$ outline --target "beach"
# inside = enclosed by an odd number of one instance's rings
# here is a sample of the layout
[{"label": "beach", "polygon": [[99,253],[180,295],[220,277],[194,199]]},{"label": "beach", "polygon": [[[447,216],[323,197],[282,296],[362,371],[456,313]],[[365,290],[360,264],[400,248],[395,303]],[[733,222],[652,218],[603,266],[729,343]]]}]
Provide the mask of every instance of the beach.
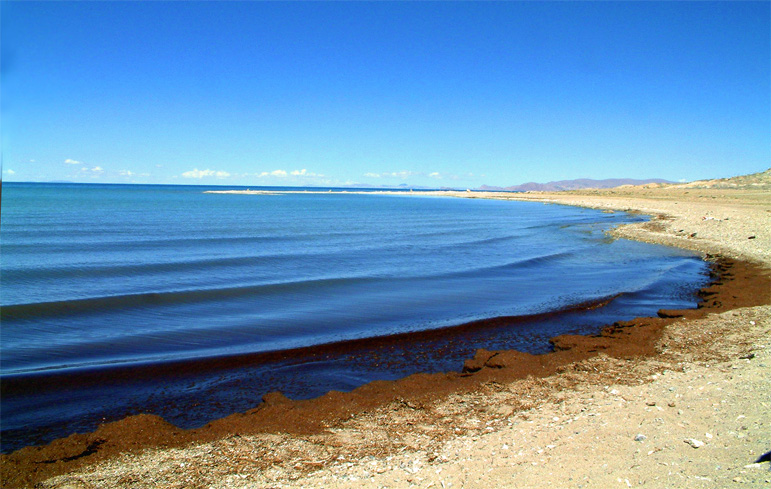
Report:
[{"label": "beach", "polygon": [[3,486],[76,487],[414,487],[633,487],[767,487],[771,480],[768,463],[753,463],[771,448],[771,424],[766,417],[771,407],[771,391],[766,380],[771,362],[771,231],[771,194],[767,185],[631,187],[608,190],[518,194],[447,191],[446,196],[526,200],[646,214],[652,219],[611,230],[612,236],[676,246],[702,253],[714,262],[715,283],[702,291],[704,306],[696,310],[660,312],[659,317],[616,323],[595,337],[560,337],[553,340],[556,352],[545,355],[479,351],[460,372],[415,375],[398,381],[370,383],[349,393],[334,392],[310,401],[290,401],[278,393],[269,394],[262,405],[191,431],[182,431],[153,416],[141,415],[102,426],[98,431],[1,456]]}]

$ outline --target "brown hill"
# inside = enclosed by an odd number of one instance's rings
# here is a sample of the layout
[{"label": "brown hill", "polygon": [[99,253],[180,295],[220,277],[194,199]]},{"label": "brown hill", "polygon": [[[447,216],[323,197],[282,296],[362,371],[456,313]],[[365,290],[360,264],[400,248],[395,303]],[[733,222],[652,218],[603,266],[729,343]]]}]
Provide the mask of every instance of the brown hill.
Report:
[{"label": "brown hill", "polygon": [[749,189],[771,189],[771,168],[766,171],[752,174],[739,176],[728,178],[705,180],[700,180],[692,182],[672,185],[673,188],[726,188]]},{"label": "brown hill", "polygon": [[589,188],[596,189],[613,188],[625,185],[639,185],[650,184],[673,183],[662,179],[648,179],[644,180],[634,179],[605,179],[601,180],[589,179],[575,179],[571,180],[554,181],[546,183],[542,183],[530,182],[519,185],[506,187],[501,187],[482,185],[479,190],[531,191],[544,191],[548,192],[570,190],[576,190]]}]

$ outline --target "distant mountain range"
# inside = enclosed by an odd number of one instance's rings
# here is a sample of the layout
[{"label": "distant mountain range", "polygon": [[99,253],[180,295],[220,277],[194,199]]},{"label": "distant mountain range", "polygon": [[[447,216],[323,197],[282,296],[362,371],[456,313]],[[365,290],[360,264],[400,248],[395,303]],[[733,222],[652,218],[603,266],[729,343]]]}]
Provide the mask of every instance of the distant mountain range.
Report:
[{"label": "distant mountain range", "polygon": [[624,185],[640,185],[657,183],[675,183],[661,179],[648,179],[644,180],[634,179],[605,179],[601,180],[589,179],[576,179],[572,180],[566,180],[543,183],[528,182],[520,185],[505,187],[483,185],[478,189],[483,190],[512,191],[553,191],[576,190],[590,188],[602,189],[618,187]]}]

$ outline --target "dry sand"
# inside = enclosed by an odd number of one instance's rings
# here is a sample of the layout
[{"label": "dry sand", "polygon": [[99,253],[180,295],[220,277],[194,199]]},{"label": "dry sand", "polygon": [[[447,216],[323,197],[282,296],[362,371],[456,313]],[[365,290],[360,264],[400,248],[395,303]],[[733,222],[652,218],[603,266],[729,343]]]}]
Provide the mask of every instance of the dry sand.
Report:
[{"label": "dry sand", "polygon": [[[467,488],[486,487],[691,487],[696,488],[771,487],[770,463],[752,463],[771,448],[771,289],[760,288],[759,306],[738,308],[695,319],[679,319],[667,327],[657,346],[658,354],[647,358],[615,358],[603,354],[560,368],[559,373],[545,378],[483,383],[475,392],[448,395],[429,404],[400,399],[370,411],[355,413],[346,421],[330,425],[325,432],[304,436],[283,434],[231,435],[218,440],[171,449],[152,449],[124,454],[51,479],[37,486],[49,488],[156,487],[272,488],[277,487]],[[654,216],[651,222],[620,227],[613,234],[737,258],[761,265],[769,273],[771,263],[771,191],[758,186],[725,190],[713,188],[633,188],[548,194],[510,194],[456,193],[462,197],[513,198],[618,210],[633,210]]]}]

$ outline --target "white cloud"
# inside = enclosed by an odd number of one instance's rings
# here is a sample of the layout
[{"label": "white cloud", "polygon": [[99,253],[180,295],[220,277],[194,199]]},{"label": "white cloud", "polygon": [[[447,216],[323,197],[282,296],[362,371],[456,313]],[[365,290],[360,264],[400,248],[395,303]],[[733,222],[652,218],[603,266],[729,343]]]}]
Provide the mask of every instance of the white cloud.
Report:
[{"label": "white cloud", "polygon": [[211,170],[207,170],[201,171],[196,168],[196,169],[182,173],[182,176],[186,178],[202,178],[205,176],[211,176],[214,172]]},{"label": "white cloud", "polygon": [[77,165],[81,165],[82,163],[79,161],[78,161],[71,159],[67,158],[69,159],[65,159],[64,163],[67,164]]},{"label": "white cloud", "polygon": [[284,170],[279,169],[271,172],[269,172],[265,171],[254,175],[262,178],[265,177],[269,177],[271,176],[276,177],[280,177],[282,178],[287,176],[289,174]]},{"label": "white cloud", "polygon": [[307,171],[307,169],[303,169],[301,170],[293,170],[290,174],[293,176],[300,176],[307,177],[320,178],[325,176],[325,175]]},{"label": "white cloud", "polygon": [[394,178],[405,179],[412,176],[419,176],[424,175],[423,173],[404,170],[396,172],[390,172],[374,173],[370,172],[363,175],[371,178]]},{"label": "white cloud", "polygon": [[206,177],[226,178],[231,176],[231,174],[227,172],[223,171],[217,171],[209,169],[203,170],[199,170],[196,168],[193,170],[182,173],[182,176],[186,178],[195,178],[200,179]]},{"label": "white cloud", "polygon": [[403,170],[403,171],[389,173],[388,176],[404,179],[413,176],[420,175],[422,174],[410,171]]},{"label": "white cloud", "polygon": [[119,175],[126,177],[149,177],[152,175],[149,173],[136,173],[129,170],[119,170]]},{"label": "white cloud", "polygon": [[406,180],[412,177],[419,177],[424,178],[426,177],[439,180],[440,179],[458,180],[460,177],[455,174],[449,174],[436,171],[428,173],[405,170],[400,171],[384,172],[379,173],[371,172],[364,173],[364,177],[373,178],[382,178]]},{"label": "white cloud", "polygon": [[293,177],[316,178],[324,178],[326,175],[310,172],[306,169],[296,170],[289,171],[281,169],[277,169],[269,172],[267,171],[256,173],[253,175],[262,178],[271,177],[284,178]]},{"label": "white cloud", "polygon": [[86,166],[82,166],[79,170],[78,176],[91,178],[95,179],[101,177],[105,170],[100,166],[95,166],[90,168]]},{"label": "white cloud", "polygon": [[13,175],[17,172],[13,171],[15,170],[9,169],[2,172],[8,175]]}]

